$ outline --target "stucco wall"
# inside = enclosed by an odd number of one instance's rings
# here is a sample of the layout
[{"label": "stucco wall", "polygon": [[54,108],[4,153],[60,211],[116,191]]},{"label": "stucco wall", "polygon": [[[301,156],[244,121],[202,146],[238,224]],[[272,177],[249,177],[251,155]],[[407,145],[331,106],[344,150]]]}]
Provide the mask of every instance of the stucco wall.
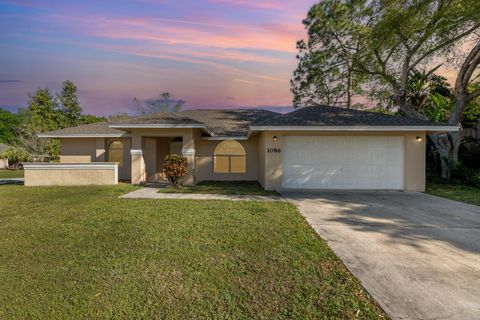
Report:
[{"label": "stucco wall", "polygon": [[131,145],[131,138],[65,138],[60,140],[61,147],[60,150],[60,163],[78,163],[101,162],[108,161],[108,147],[111,142],[115,140],[119,140],[123,142],[124,147],[123,156],[123,166],[118,168],[119,179],[124,180],[130,180],[131,176],[131,157],[130,153]]},{"label": "stucco wall", "polygon": [[[404,136],[404,191],[425,191],[425,132],[410,132],[408,133],[402,132],[343,132],[339,131],[335,132],[322,132],[292,131],[267,131],[262,133],[262,139],[265,138],[265,144],[263,150],[265,157],[265,162],[264,187],[268,190],[281,190],[282,186],[283,140],[284,135],[332,136]],[[282,153],[266,153],[267,148],[278,148],[282,149]],[[416,140],[417,136],[423,137],[421,142]],[[273,141],[273,136],[277,136],[277,142]]]},{"label": "stucco wall", "polygon": [[157,168],[157,161],[156,163],[157,157],[157,142],[155,138],[146,137],[144,141],[144,157],[147,180],[148,181],[155,181],[157,177],[156,178]]},{"label": "stucco wall", "polygon": [[214,161],[214,149],[222,141],[200,140],[196,140],[196,161],[195,182],[208,181],[208,180],[217,181],[253,181],[258,180],[258,135],[253,137],[248,140],[237,140],[244,148],[246,152],[246,173],[214,173],[213,167]]},{"label": "stucco wall", "polygon": [[[425,132],[417,132],[415,133],[405,134],[404,139],[404,191],[425,191],[426,173],[426,136]],[[421,137],[423,141],[416,141],[417,136]]]},{"label": "stucco wall", "polygon": [[[123,166],[119,167],[118,170],[119,180],[131,180],[131,156],[130,152],[131,146],[131,138],[107,138],[105,142],[105,155],[102,157],[97,157],[97,161],[108,161],[108,149],[110,142],[118,140],[123,142]],[[99,153],[99,149],[97,147],[97,153]]]},{"label": "stucco wall", "polygon": [[[63,139],[60,139],[60,163],[85,163],[89,162],[96,161],[97,157],[96,149],[97,143],[97,138],[67,138]],[[101,161],[105,161],[103,158],[100,162]]]},{"label": "stucco wall", "polygon": [[24,166],[24,170],[25,186],[62,186],[85,185],[114,185],[118,183],[118,175],[117,166],[112,164],[101,167],[103,168],[88,167],[93,165],[88,165],[72,164],[66,166],[45,164],[41,164],[32,168],[29,164]]},{"label": "stucco wall", "polygon": [[265,132],[262,132],[258,133],[258,151],[257,149],[258,157],[258,180],[261,185],[265,188],[265,157],[266,151],[265,153],[266,148],[265,147],[266,143],[265,138]]},{"label": "stucco wall", "polygon": [[[161,171],[161,163],[167,152],[167,140],[173,137],[183,137],[182,151],[189,161],[189,172],[185,180],[185,184],[189,185],[207,180],[233,181],[246,180],[257,180],[268,190],[280,190],[282,186],[282,153],[266,153],[267,148],[283,148],[283,135],[312,135],[335,136],[341,135],[388,136],[404,136],[404,190],[409,191],[425,191],[425,132],[321,132],[316,133],[303,131],[272,131],[260,132],[254,135],[248,140],[239,140],[247,152],[247,174],[219,174],[213,172],[213,156],[214,148],[222,141],[201,140],[201,130],[191,129],[132,129],[132,138],[122,138],[124,145],[124,166],[119,169],[119,179],[131,179],[133,184],[138,184],[147,181],[147,176],[154,179]],[[93,138],[70,138],[61,140],[61,163],[104,161],[108,159],[108,144],[115,139]],[[131,149],[140,150],[140,153],[130,154]],[[423,141],[417,141],[416,136],[421,136]],[[277,142],[273,141],[273,136],[277,136]]]}]

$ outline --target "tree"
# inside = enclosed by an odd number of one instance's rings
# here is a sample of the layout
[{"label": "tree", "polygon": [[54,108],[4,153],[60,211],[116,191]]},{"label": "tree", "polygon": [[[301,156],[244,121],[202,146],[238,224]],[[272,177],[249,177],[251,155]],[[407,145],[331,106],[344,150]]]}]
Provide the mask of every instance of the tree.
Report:
[{"label": "tree", "polygon": [[87,124],[99,122],[104,122],[108,120],[107,118],[102,116],[103,117],[94,116],[96,115],[87,114],[83,115],[82,113],[79,118],[79,124]]},{"label": "tree", "polygon": [[327,105],[344,106],[348,108],[352,107],[352,97],[362,92],[361,85],[366,79],[363,74],[355,71],[363,45],[364,31],[362,27],[371,19],[372,11],[365,0],[348,0],[344,1],[332,0],[326,0],[314,5],[309,11],[306,18],[303,22],[308,34],[308,42],[301,40],[297,42],[298,56],[298,65],[291,82],[291,89],[294,96],[293,102],[295,107],[313,105]]},{"label": "tree", "polygon": [[177,99],[169,92],[165,92],[160,94],[158,98],[146,100],[145,104],[143,106],[137,98],[134,98],[134,102],[136,110],[140,114],[147,114],[159,112],[177,112],[181,110],[185,102],[185,101]]},{"label": "tree", "polygon": [[54,130],[58,129],[58,114],[56,111],[57,107],[57,103],[53,96],[48,88],[38,88],[33,94],[29,93],[28,98],[27,117],[29,118],[28,122],[30,129],[37,132]]},{"label": "tree", "polygon": [[111,122],[114,122],[127,119],[132,117],[131,115],[125,112],[121,112],[113,115],[108,116],[108,120]]},{"label": "tree", "polygon": [[82,110],[79,103],[77,93],[77,88],[72,81],[67,80],[63,82],[62,89],[56,96],[58,103],[59,113],[61,121],[64,122],[59,126],[63,127],[67,127],[79,125],[81,121]]},{"label": "tree", "polygon": [[0,141],[9,145],[15,144],[18,140],[16,135],[15,128],[20,124],[20,119],[17,115],[10,112],[6,110],[0,109]]},{"label": "tree", "polygon": [[[369,96],[388,101],[393,100],[395,106],[402,114],[412,117],[426,119],[426,114],[418,111],[423,107],[412,105],[413,100],[408,96],[412,77],[415,76],[415,69],[423,69],[435,59],[448,60],[460,45],[480,30],[480,1],[459,0],[372,0],[364,4],[369,8],[361,11],[368,13],[366,17],[356,20],[357,24],[354,29],[347,23],[340,23],[338,26],[342,32],[353,33],[352,39],[359,41],[350,71],[359,79],[366,76],[369,80],[359,82],[367,86]],[[479,57],[474,49],[459,71],[459,76],[454,90],[455,102],[449,115],[448,124],[459,125],[469,99],[473,99],[478,96],[476,92],[467,92],[466,82],[472,83],[472,74]],[[459,134],[452,133],[438,136],[442,139],[434,139],[442,155],[442,176],[449,177],[447,162],[451,159],[456,160],[460,141]],[[335,60],[324,59],[319,70],[328,70],[335,67]],[[339,5],[351,2],[345,0],[327,0]],[[325,37],[317,31],[312,35],[319,38]],[[324,85],[320,83],[318,92],[324,91]],[[308,68],[314,68],[315,64],[304,64]]]},{"label": "tree", "polygon": [[[453,93],[455,102],[447,122],[451,126],[461,126],[465,114],[468,109],[470,117],[477,112],[476,108],[478,100],[475,100],[480,97],[480,81],[478,81],[480,75],[479,71],[480,61],[480,37],[478,37],[470,51],[463,62],[457,76]],[[442,178],[449,179],[451,174],[451,163],[456,164],[458,160],[459,149],[462,141],[462,131],[432,135],[431,137],[439,151],[442,163]]]},{"label": "tree", "polygon": [[432,58],[440,54],[445,55],[453,50],[458,43],[480,28],[479,1],[457,0],[420,0],[416,1],[404,0],[390,0],[386,1],[375,2],[377,15],[369,30],[368,44],[365,48],[358,71],[366,73],[390,86],[396,106],[405,114],[412,117],[421,117],[407,101],[407,88],[412,70],[431,61]]},{"label": "tree", "polygon": [[47,131],[55,130],[60,128],[59,124],[61,121],[58,111],[58,103],[48,88],[38,88],[33,94],[29,93],[28,106],[26,110],[20,112],[20,116],[24,119],[16,129],[18,140],[17,147],[23,148],[33,157],[42,161],[48,158],[58,158],[60,146],[58,141],[47,139],[41,139],[37,137],[37,133]]},{"label": "tree", "polygon": [[60,145],[58,141],[49,139],[41,139],[37,137],[37,133],[55,130],[78,125],[104,121],[108,120],[104,117],[99,117],[89,114],[82,114],[82,112],[77,95],[77,89],[73,82],[67,80],[63,82],[62,89],[54,97],[48,88],[39,88],[33,93],[29,94],[28,106],[26,110],[21,110],[17,115],[21,119],[15,131],[18,138],[17,146],[22,148],[31,154],[35,159],[44,160],[50,158],[56,159],[59,154]]},{"label": "tree", "polygon": [[4,159],[8,159],[9,163],[15,163],[29,161],[31,159],[29,154],[24,148],[12,146],[10,146],[1,153],[0,154],[0,158]]}]

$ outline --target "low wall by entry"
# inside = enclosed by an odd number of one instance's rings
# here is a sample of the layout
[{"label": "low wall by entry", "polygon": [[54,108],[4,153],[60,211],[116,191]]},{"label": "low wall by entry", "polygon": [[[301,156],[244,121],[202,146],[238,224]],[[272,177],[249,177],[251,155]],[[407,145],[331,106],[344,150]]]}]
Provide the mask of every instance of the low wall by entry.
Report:
[{"label": "low wall by entry", "polygon": [[58,186],[91,185],[114,185],[118,183],[118,164],[109,162],[93,162],[89,163],[23,163],[24,170],[25,186]]}]

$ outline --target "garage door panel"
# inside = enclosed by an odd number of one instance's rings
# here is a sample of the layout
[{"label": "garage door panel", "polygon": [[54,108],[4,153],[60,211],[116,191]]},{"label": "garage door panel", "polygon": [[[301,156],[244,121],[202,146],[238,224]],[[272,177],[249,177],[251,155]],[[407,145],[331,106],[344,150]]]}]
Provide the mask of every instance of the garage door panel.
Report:
[{"label": "garage door panel", "polygon": [[366,137],[344,136],[286,136],[283,157],[283,176],[282,187],[287,188],[314,189],[403,189],[403,137]]}]

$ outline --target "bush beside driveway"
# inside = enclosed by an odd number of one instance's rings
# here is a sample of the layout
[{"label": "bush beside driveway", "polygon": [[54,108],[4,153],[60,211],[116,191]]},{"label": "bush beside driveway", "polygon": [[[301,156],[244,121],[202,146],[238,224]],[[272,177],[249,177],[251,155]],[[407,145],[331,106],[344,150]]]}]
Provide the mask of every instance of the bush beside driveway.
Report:
[{"label": "bush beside driveway", "polygon": [[384,314],[337,257],[306,223],[293,205],[285,202],[165,200],[148,200],[118,199],[120,195],[137,189],[126,184],[113,187],[42,187],[0,186],[0,314],[0,318],[115,318],[119,319],[158,318],[302,319],[306,318],[381,319]]}]

